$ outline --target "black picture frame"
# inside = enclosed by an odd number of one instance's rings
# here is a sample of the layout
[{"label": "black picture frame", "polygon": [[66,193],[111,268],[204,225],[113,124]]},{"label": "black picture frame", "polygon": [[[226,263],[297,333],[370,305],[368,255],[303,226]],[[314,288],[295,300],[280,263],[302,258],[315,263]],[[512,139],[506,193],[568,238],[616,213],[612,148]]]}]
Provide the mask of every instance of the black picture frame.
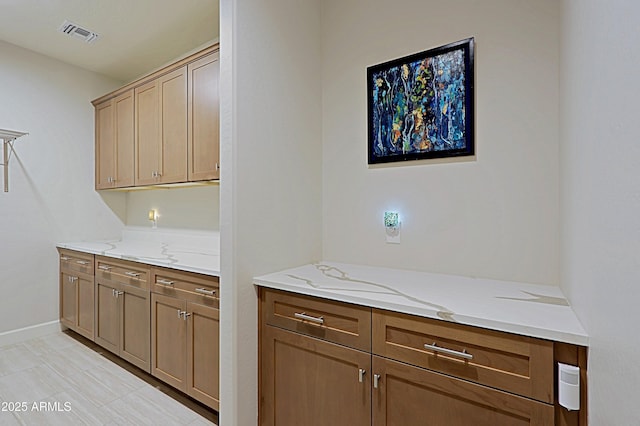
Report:
[{"label": "black picture frame", "polygon": [[368,122],[368,164],[474,155],[474,37],[466,39],[372,66],[367,68]]}]

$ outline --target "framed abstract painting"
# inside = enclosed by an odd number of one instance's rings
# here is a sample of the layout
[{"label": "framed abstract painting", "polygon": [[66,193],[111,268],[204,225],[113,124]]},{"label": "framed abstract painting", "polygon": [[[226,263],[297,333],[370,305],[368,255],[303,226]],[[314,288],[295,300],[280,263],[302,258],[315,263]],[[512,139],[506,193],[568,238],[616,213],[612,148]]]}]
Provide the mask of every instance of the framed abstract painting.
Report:
[{"label": "framed abstract painting", "polygon": [[368,164],[459,156],[474,155],[474,39],[470,38],[390,61],[367,68],[368,112]]}]

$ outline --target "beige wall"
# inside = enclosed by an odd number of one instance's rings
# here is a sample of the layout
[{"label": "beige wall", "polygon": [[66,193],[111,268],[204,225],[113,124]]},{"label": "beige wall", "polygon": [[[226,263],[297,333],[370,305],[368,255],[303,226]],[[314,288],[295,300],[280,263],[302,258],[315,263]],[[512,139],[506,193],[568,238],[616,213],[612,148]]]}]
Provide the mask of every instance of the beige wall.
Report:
[{"label": "beige wall", "polygon": [[219,185],[213,185],[165,189],[143,190],[133,191],[126,193],[126,225],[133,226],[152,227],[148,218],[148,211],[152,209],[157,210],[159,217],[157,224],[158,228],[177,228],[219,231]]},{"label": "beige wall", "polygon": [[640,52],[637,45],[640,4],[634,1],[564,0],[562,17],[561,106],[561,161],[563,288],[590,337],[589,364],[589,416],[591,425],[636,425],[640,423],[640,406],[636,403],[640,377],[640,340],[635,332],[640,321],[640,312],[638,308],[640,267],[640,146],[638,142],[638,115]]},{"label": "beige wall", "polygon": [[[426,2],[422,0],[325,0],[323,4],[322,26],[323,58],[323,227],[324,257],[328,260],[558,285],[559,280],[558,117],[558,65],[559,3],[554,0],[505,0]],[[465,162],[416,162],[367,167],[367,121],[366,68],[371,65],[466,38],[474,35],[476,44],[476,158]],[[386,244],[382,218],[384,210],[398,210],[403,218],[400,245]]]},{"label": "beige wall", "polygon": [[320,22],[319,4],[314,0],[291,1],[287,0],[221,0],[221,130],[222,134],[221,219],[221,388],[220,421],[224,426],[257,424],[257,299],[252,277],[269,272],[311,262],[321,256],[321,149]]},{"label": "beige wall", "polygon": [[[94,152],[93,108],[90,100],[117,87],[118,83],[93,73],[76,68],[0,41],[0,91],[2,98],[0,105],[0,128],[29,132],[29,135],[15,142],[15,152],[9,161],[10,193],[0,192],[0,278],[4,295],[0,301],[1,322],[0,333],[57,320],[58,316],[58,260],[55,243],[66,240],[112,238],[120,234],[123,223],[94,190],[93,176]],[[123,197],[107,197],[116,210],[122,211]]]}]

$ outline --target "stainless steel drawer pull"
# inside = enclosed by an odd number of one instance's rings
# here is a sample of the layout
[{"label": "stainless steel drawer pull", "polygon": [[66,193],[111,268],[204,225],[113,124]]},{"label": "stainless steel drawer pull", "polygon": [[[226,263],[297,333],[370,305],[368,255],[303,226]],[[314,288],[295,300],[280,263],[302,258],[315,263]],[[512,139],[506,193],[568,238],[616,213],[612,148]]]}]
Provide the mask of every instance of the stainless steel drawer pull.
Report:
[{"label": "stainless steel drawer pull", "polygon": [[317,324],[322,325],[324,324],[324,320],[322,316],[318,317],[315,317],[307,315],[303,312],[304,313],[294,313],[294,317],[303,320],[310,321]]},{"label": "stainless steel drawer pull", "polygon": [[363,383],[365,372],[366,374],[366,370],[362,369],[359,369],[358,375],[360,384],[361,383]]},{"label": "stainless steel drawer pull", "polygon": [[204,288],[197,288],[196,287],[195,292],[211,296],[215,295],[216,291],[214,290],[208,290]]},{"label": "stainless steel drawer pull", "polygon": [[138,278],[141,274],[139,273],[127,271],[126,273],[125,271],[125,275],[136,278]]},{"label": "stainless steel drawer pull", "polygon": [[110,271],[112,268],[108,266],[104,265],[100,265],[99,264],[98,269],[105,271]]},{"label": "stainless steel drawer pull", "polygon": [[473,355],[466,352],[466,350],[461,351],[457,351],[437,346],[435,342],[432,344],[424,344],[424,348],[436,352],[445,354],[462,358],[468,360],[473,360]]},{"label": "stainless steel drawer pull", "polygon": [[373,378],[374,384],[374,388],[376,388],[376,390],[379,386],[379,381],[381,377],[379,374],[374,374]]},{"label": "stainless steel drawer pull", "polygon": [[157,279],[156,282],[158,284],[168,286],[172,286],[174,285],[174,281],[172,281],[161,279]]},{"label": "stainless steel drawer pull", "polygon": [[76,263],[82,265],[87,265],[91,262],[87,261],[81,260],[76,260]]},{"label": "stainless steel drawer pull", "polygon": [[66,256],[62,256],[61,255],[60,260],[65,261],[69,261],[70,259],[71,258]]}]

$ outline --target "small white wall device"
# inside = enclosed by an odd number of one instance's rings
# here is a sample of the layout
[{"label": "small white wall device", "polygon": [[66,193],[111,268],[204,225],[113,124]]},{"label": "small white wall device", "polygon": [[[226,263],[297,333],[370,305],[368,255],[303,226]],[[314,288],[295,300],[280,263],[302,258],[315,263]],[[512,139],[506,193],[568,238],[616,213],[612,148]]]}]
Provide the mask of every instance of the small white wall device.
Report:
[{"label": "small white wall device", "polygon": [[580,409],[580,367],[559,363],[558,364],[558,403],[570,411]]}]

